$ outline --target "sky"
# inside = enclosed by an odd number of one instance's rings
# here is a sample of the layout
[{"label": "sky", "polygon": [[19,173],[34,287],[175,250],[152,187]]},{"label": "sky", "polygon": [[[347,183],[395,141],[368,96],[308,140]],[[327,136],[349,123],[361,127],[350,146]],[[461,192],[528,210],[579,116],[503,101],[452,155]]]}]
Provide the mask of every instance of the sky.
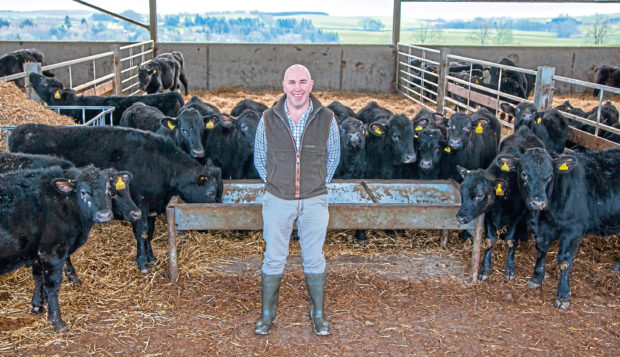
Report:
[{"label": "sky", "polygon": [[[476,17],[554,17],[564,13],[573,16],[612,13],[620,13],[620,3],[611,4],[579,3],[485,3],[407,2],[402,4],[401,17],[424,19],[442,18],[447,19],[470,19]],[[393,16],[393,0],[315,0],[302,2],[286,0],[228,0],[224,1],[202,0],[157,0],[157,10],[158,14],[173,14],[185,12],[196,13],[219,11],[256,10],[264,12],[301,11],[322,11],[334,16]],[[70,0],[0,0],[0,10],[28,11],[39,10],[91,10],[91,8]],[[87,2],[113,12],[121,12],[125,10],[132,10],[139,13],[148,13],[149,0],[84,0]]]}]

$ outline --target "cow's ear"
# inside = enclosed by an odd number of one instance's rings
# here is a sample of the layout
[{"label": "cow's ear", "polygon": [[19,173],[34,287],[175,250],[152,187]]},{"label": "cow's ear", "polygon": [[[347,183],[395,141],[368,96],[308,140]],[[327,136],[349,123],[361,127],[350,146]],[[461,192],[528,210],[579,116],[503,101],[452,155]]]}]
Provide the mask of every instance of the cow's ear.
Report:
[{"label": "cow's ear", "polygon": [[214,128],[218,121],[218,116],[215,114],[211,115],[210,115],[203,117],[203,122],[204,120],[205,127],[207,130],[211,130]]},{"label": "cow's ear", "polygon": [[220,114],[219,118],[220,120],[220,124],[225,128],[230,128],[234,126],[233,118],[226,114]]},{"label": "cow's ear", "polygon": [[433,116],[433,120],[434,120],[436,125],[440,126],[444,126],[447,125],[447,119],[442,113],[436,112],[431,116]]},{"label": "cow's ear", "polygon": [[131,181],[133,177],[131,173],[127,171],[121,171],[115,175],[111,178],[111,182],[114,186],[117,191],[124,190]]},{"label": "cow's ear", "polygon": [[415,128],[414,127],[415,132],[419,132],[423,130],[428,125],[429,121],[428,119],[421,119],[417,121]]},{"label": "cow's ear", "polygon": [[507,193],[508,188],[508,184],[506,180],[499,178],[497,179],[496,179],[492,182],[492,186],[495,192],[496,197],[497,196],[505,196],[508,192]]},{"label": "cow's ear", "polygon": [[577,161],[576,157],[572,155],[565,154],[559,156],[555,159],[554,160],[554,166],[556,167],[557,171],[561,173],[565,173],[570,171],[577,165]]},{"label": "cow's ear", "polygon": [[515,115],[515,107],[514,107],[507,103],[503,102],[499,104],[502,111],[508,114]]},{"label": "cow's ear", "polygon": [[482,118],[477,120],[473,123],[473,125],[475,128],[475,133],[480,134],[482,134],[489,124],[489,122],[486,118]]},{"label": "cow's ear", "polygon": [[500,155],[496,157],[496,164],[500,169],[503,172],[513,172],[516,170],[517,162],[518,164],[518,159],[513,157]]},{"label": "cow's ear", "polygon": [[56,178],[51,181],[52,186],[60,193],[64,195],[66,195],[72,192],[75,188],[75,181],[65,178]]},{"label": "cow's ear", "polygon": [[160,122],[162,126],[170,130],[175,130],[175,129],[177,125],[176,120],[175,118],[167,117],[163,117]]},{"label": "cow's ear", "polygon": [[376,122],[374,122],[369,125],[370,129],[370,133],[376,136],[384,136],[387,131],[386,127],[384,124]]},{"label": "cow's ear", "polygon": [[535,124],[541,124],[542,122],[542,118],[544,114],[544,112],[537,112],[535,116],[534,123]]},{"label": "cow's ear", "polygon": [[459,165],[457,165],[457,171],[462,178],[464,180],[471,172],[471,171]]}]

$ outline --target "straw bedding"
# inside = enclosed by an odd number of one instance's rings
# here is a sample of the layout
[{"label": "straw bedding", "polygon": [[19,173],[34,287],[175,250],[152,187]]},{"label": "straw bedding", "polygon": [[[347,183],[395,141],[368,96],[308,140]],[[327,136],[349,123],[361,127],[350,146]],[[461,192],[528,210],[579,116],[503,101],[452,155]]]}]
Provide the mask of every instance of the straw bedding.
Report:
[{"label": "straw bedding", "polygon": [[[536,256],[532,239],[518,247],[516,279],[509,283],[503,279],[503,266],[506,256],[503,243],[499,242],[493,254],[494,270],[485,284],[470,284],[468,279],[471,250],[462,243],[457,233],[450,233],[447,249],[441,247],[441,234],[437,231],[409,231],[388,235],[381,231],[370,231],[367,246],[355,242],[352,231],[328,232],[325,249],[328,262],[328,282],[326,294],[326,311],[333,325],[333,334],[325,338],[314,336],[307,318],[307,304],[298,243],[292,241],[288,263],[280,295],[279,313],[271,336],[253,336],[253,323],[260,313],[260,289],[259,268],[264,246],[260,232],[181,232],[178,238],[180,277],[176,283],[167,282],[167,237],[164,217],[157,217],[153,247],[160,264],[148,275],[139,274],[135,262],[135,242],[130,225],[124,221],[94,226],[87,244],[71,256],[83,286],[73,286],[65,280],[59,295],[63,317],[72,329],[68,334],[56,335],[44,316],[30,315],[31,276],[28,268],[0,276],[0,355],[145,355],[304,355],[473,355],[614,355],[620,345],[620,274],[608,271],[620,254],[620,239],[616,236],[603,238],[586,237],[577,255],[572,274],[572,295],[570,311],[561,312],[552,307],[559,275],[555,259],[558,244],[552,245],[547,261],[547,277],[541,290],[526,287]],[[0,126],[32,121],[68,125],[72,119],[54,114],[23,98],[23,93],[13,85],[0,83]],[[395,112],[411,116],[420,109],[404,98],[395,96],[342,93],[317,93],[317,97],[326,104],[336,99],[358,111],[371,99]],[[193,93],[227,112],[241,99],[247,97],[270,105],[280,93],[253,93],[238,89]],[[589,108],[596,103],[585,98],[570,98],[573,105]]]}]

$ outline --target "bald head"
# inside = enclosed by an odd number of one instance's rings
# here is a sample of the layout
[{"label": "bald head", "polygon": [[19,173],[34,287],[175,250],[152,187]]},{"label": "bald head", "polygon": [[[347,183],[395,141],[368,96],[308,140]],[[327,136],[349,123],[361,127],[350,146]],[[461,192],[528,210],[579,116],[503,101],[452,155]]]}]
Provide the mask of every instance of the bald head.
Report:
[{"label": "bald head", "polygon": [[285,70],[283,81],[287,81],[287,77],[291,71],[302,71],[306,73],[307,75],[308,80],[312,81],[311,76],[309,70],[304,66],[300,64],[294,64]]}]

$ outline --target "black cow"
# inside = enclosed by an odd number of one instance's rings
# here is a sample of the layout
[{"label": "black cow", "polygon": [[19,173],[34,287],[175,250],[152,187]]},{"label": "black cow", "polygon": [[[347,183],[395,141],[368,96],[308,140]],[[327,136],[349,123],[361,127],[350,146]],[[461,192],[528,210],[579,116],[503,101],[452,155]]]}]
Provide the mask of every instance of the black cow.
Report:
[{"label": "black cow", "polygon": [[8,237],[2,236],[0,255],[0,273],[7,273],[25,265],[32,265],[32,273],[35,287],[32,302],[32,312],[38,314],[43,312],[43,300],[47,297],[48,317],[56,332],[66,332],[70,330],[62,319],[58,301],[58,293],[62,279],[62,269],[67,257],[86,242],[93,223],[105,223],[112,219],[111,201],[107,192],[109,185],[108,179],[100,170],[91,166],[83,169],[71,168],[63,171],[58,167],[35,170],[21,170],[10,172],[0,176],[0,227],[10,233]]},{"label": "black cow", "polygon": [[[24,72],[23,66],[25,62],[37,62],[42,64],[42,66],[46,66],[43,52],[37,49],[32,48],[30,49],[21,49],[5,54],[0,57],[0,77],[8,76],[14,74]],[[54,74],[48,71],[43,71],[43,75],[50,77],[54,77]],[[16,81],[18,86],[23,88],[24,84],[22,79]]]},{"label": "black cow", "polygon": [[214,164],[221,167],[222,177],[228,179],[258,178],[258,174],[255,169],[253,163],[253,149],[256,130],[260,117],[255,111],[247,109],[235,119],[227,116],[223,116],[221,121],[210,132],[207,140],[204,145],[207,152],[207,156],[211,158]]},{"label": "black cow", "polygon": [[[448,124],[448,144],[451,150],[451,154],[454,165],[458,165],[471,170],[481,168],[486,168],[496,156],[498,144],[501,134],[501,125],[496,117],[491,114],[484,107],[471,114],[459,113],[452,114]],[[454,168],[450,176],[459,182],[463,179]]]},{"label": "black cow", "polygon": [[[120,172],[115,169],[109,168],[103,171],[108,178],[110,183],[108,192],[112,200],[114,218],[132,222],[141,218],[141,212],[132,199],[129,192],[128,188],[133,176],[131,173],[126,171]],[[27,169],[40,169],[58,166],[63,169],[74,168],[73,162],[56,157],[45,155],[18,153],[0,151],[0,174],[7,173],[13,171]],[[69,255],[65,264],[65,274],[70,282],[76,285],[80,285],[81,283],[73,267]]]},{"label": "black cow", "polygon": [[570,273],[578,247],[585,234],[599,234],[604,235],[620,232],[620,148],[607,149],[597,152],[588,151],[581,153],[559,155],[554,159],[543,149],[536,148],[527,150],[518,162],[518,174],[521,193],[527,208],[533,216],[528,223],[536,238],[537,260],[533,275],[527,285],[540,288],[545,275],[545,260],[550,243],[555,240],[559,240],[559,248],[557,257],[560,273],[557,295],[554,306],[563,310],[568,309],[570,296]]},{"label": "black cow", "polygon": [[367,125],[373,122],[384,120],[388,121],[393,114],[390,110],[380,107],[375,101],[370,101],[368,104],[358,111],[356,118],[360,120]]},{"label": "black cow", "polygon": [[204,102],[198,96],[193,96],[181,109],[181,111],[190,108],[197,110],[203,117],[205,124],[206,130],[203,134],[203,147],[208,139],[208,135],[212,129],[214,129],[218,123],[222,120],[230,121],[229,115],[221,113],[219,109],[215,106],[209,103]]},{"label": "black cow", "polygon": [[386,122],[383,118],[369,124],[368,129],[370,133],[366,140],[366,153],[368,164],[366,178],[388,179],[398,179],[404,177],[404,165],[412,163],[416,161],[416,152],[414,146],[414,138],[412,121],[403,114],[393,115]]},{"label": "black cow", "polygon": [[233,108],[230,113],[231,116],[236,117],[240,116],[246,109],[248,109],[256,112],[260,117],[264,111],[269,108],[265,104],[258,102],[248,98],[245,98],[236,104]]},{"label": "black cow", "polygon": [[417,132],[416,131],[418,152],[418,167],[415,171],[415,178],[427,180],[438,179],[445,179],[450,178],[454,166],[451,147],[447,144],[447,139],[444,133],[439,129],[430,127]]},{"label": "black cow", "polygon": [[350,117],[340,122],[340,142],[341,154],[339,164],[334,174],[334,178],[343,179],[360,179],[365,177],[366,173],[367,165],[365,140],[367,134],[367,130],[364,124],[360,120]]},{"label": "black cow", "polygon": [[171,91],[180,90],[180,81],[183,85],[185,90],[185,95],[188,95],[188,85],[184,69],[184,59],[182,53],[178,51],[173,51],[170,53],[163,53],[158,55],[150,62],[144,65],[138,66],[139,88],[149,94],[159,93],[167,89]]},{"label": "black cow", "polygon": [[35,155],[31,154],[15,153],[0,151],[0,174],[1,174],[20,169],[35,169],[48,168],[52,166],[58,166],[64,169],[74,167],[73,163],[64,159],[47,155]]},{"label": "black cow", "polygon": [[515,118],[514,128],[517,129],[523,125],[528,126],[543,142],[547,150],[553,154],[558,154],[564,151],[568,129],[568,120],[556,109],[540,112],[536,111],[536,107],[531,103],[523,102],[514,107],[507,103],[501,103],[500,106],[503,111],[514,116]]},{"label": "black cow", "polygon": [[137,243],[137,267],[144,273],[151,272],[146,262],[156,262],[150,243],[153,234],[155,215],[164,212],[167,204],[173,195],[178,195],[186,202],[192,203],[203,202],[221,202],[222,188],[221,173],[219,168],[212,166],[204,167],[175,145],[168,139],[149,132],[127,128],[105,127],[58,127],[43,125],[28,124],[19,126],[10,134],[9,147],[11,151],[34,153],[51,153],[67,159],[79,166],[90,164],[104,168],[112,167],[117,169],[130,171],[134,176],[130,186],[132,198],[141,211],[141,219],[132,223]]},{"label": "black cow", "polygon": [[[603,85],[620,88],[620,67],[611,66],[607,65],[602,65],[599,69],[596,76],[595,83],[598,84]],[[594,89],[593,94],[595,96],[599,95],[599,89]]]},{"label": "black cow", "polygon": [[[522,126],[513,134],[507,137],[500,143],[499,152],[496,158],[487,169],[469,170],[459,166],[457,169],[463,180],[460,186],[462,204],[456,216],[457,221],[462,224],[466,224],[480,215],[485,213],[485,224],[487,235],[486,248],[479,274],[479,279],[484,282],[491,272],[492,262],[492,251],[498,237],[497,231],[507,227],[501,238],[505,241],[508,248],[508,255],[505,266],[505,276],[507,280],[513,280],[515,275],[515,264],[514,255],[520,238],[527,238],[526,215],[526,210],[520,195],[517,177],[513,159],[520,158],[528,148],[544,148],[542,141],[526,126]],[[504,159],[507,155],[511,160]]]},{"label": "black cow", "polygon": [[348,118],[357,118],[356,113],[350,108],[338,101],[334,101],[327,106],[333,112],[336,119],[339,125]]},{"label": "black cow", "polygon": [[[45,77],[35,73],[30,73],[29,77],[34,89],[37,94],[47,105],[58,106],[112,106],[116,108],[113,114],[113,124],[118,126],[123,112],[133,104],[139,102],[158,108],[166,115],[174,118],[184,103],[182,96],[176,92],[165,93],[137,96],[77,96],[72,89],[65,89],[62,83],[54,79]],[[69,110],[63,113],[72,117],[80,124],[82,120],[82,110]],[[90,120],[101,111],[86,111],[86,120]]]},{"label": "black cow", "polygon": [[123,114],[120,121],[119,126],[129,127],[144,130],[151,131],[163,136],[170,138],[177,146],[195,158],[204,158],[205,152],[202,140],[206,128],[206,124],[203,118],[197,110],[190,108],[186,108],[181,110],[176,118],[165,116],[159,109],[138,102],[131,105]]},{"label": "black cow", "polygon": [[[496,67],[492,67],[489,69],[490,77],[490,87],[497,89],[497,86],[500,81],[500,71],[502,79],[510,79],[501,83],[500,91],[505,93],[514,95],[522,98],[527,99],[534,87],[535,80],[535,76],[512,70],[502,69]],[[502,58],[498,64],[517,67],[513,61],[507,58]]]}]

